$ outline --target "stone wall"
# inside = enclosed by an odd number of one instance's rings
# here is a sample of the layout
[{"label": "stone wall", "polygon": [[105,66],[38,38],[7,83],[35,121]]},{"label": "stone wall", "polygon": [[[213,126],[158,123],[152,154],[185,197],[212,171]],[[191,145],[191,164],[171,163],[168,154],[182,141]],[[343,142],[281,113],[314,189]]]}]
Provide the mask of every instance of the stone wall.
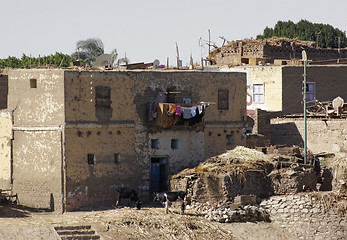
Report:
[{"label": "stone wall", "polygon": [[335,208],[327,209],[313,194],[296,194],[298,195],[274,196],[267,200],[263,201],[260,205],[270,213],[270,220],[274,223],[279,225],[291,233],[298,239],[316,240],[333,239],[345,239],[347,235],[347,217],[344,215],[340,216],[338,212]]}]

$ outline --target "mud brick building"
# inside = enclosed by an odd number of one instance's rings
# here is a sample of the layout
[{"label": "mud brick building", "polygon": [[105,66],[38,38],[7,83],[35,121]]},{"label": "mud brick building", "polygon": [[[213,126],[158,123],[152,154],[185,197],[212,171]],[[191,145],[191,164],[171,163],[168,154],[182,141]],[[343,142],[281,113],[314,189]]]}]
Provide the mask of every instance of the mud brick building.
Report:
[{"label": "mud brick building", "polygon": [[347,48],[340,49],[324,48],[317,48],[315,42],[307,41],[302,41],[295,39],[282,38],[277,37],[261,40],[249,39],[239,40],[230,42],[226,45],[216,49],[211,52],[209,59],[213,65],[221,65],[236,66],[242,64],[258,65],[259,62],[283,65],[300,63],[300,59],[302,58],[302,50],[306,51],[309,60],[317,61],[322,60],[340,59],[342,61],[346,62],[347,54]]},{"label": "mud brick building", "polygon": [[[236,146],[245,144],[244,132],[246,113],[246,73],[186,71],[96,71],[60,69],[22,69],[8,71],[8,89],[6,106],[2,106],[0,117],[0,155],[1,159],[0,180],[1,188],[11,187],[13,193],[17,193],[21,204],[37,208],[45,208],[61,212],[96,206],[110,206],[115,203],[115,188],[124,186],[136,189],[144,201],[149,199],[152,192],[166,190],[168,176],[189,167],[193,167],[207,158],[221,153]],[[190,116],[177,113],[178,107],[185,111],[191,110]],[[177,110],[168,115],[174,105]]]}]

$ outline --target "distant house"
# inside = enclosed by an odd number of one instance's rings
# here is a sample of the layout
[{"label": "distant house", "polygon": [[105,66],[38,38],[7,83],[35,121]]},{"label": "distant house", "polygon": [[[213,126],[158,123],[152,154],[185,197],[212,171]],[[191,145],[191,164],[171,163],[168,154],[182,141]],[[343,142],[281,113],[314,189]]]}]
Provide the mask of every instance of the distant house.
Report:
[{"label": "distant house", "polygon": [[57,211],[72,211],[83,207],[110,206],[114,204],[116,188],[124,186],[134,188],[144,200],[148,200],[152,192],[166,190],[168,176],[195,165],[209,157],[219,154],[238,145],[245,145],[246,93],[246,73],[228,72],[174,71],[84,71],[61,69],[22,69],[8,71],[8,101],[0,115],[0,141],[3,146],[0,150],[1,163],[0,176],[0,188],[11,187],[13,193],[17,193],[20,203],[30,207],[51,209]]},{"label": "distant house", "polygon": [[[249,115],[252,115],[255,109],[259,109],[268,111],[281,112],[281,114],[292,114],[303,113],[303,66],[276,66],[272,65],[266,66],[251,66],[247,65],[228,68],[223,66],[215,67],[214,71],[220,71],[243,72],[247,74],[247,111]],[[331,101],[338,96],[342,97],[346,102],[347,98],[347,65],[309,65],[307,68],[307,81],[306,85],[307,95],[307,101],[317,100],[322,101]]]}]

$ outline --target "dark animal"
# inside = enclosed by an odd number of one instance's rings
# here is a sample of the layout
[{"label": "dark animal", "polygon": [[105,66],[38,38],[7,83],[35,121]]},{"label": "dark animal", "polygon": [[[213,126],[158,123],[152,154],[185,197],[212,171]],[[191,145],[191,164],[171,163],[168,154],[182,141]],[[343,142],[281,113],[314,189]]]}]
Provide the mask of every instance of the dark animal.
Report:
[{"label": "dark animal", "polygon": [[128,199],[128,205],[129,207],[131,202],[135,202],[135,205],[137,209],[141,209],[141,202],[135,190],[134,189],[124,188],[123,187],[118,189],[117,190],[117,198],[116,205],[117,207],[121,199]]},{"label": "dark animal", "polygon": [[169,203],[172,202],[177,201],[181,201],[181,214],[184,214],[185,206],[184,199],[186,195],[186,192],[182,191],[177,191],[179,192],[173,192],[157,193],[154,197],[154,201],[157,201],[161,202],[165,207],[167,215],[169,210],[168,211]]}]

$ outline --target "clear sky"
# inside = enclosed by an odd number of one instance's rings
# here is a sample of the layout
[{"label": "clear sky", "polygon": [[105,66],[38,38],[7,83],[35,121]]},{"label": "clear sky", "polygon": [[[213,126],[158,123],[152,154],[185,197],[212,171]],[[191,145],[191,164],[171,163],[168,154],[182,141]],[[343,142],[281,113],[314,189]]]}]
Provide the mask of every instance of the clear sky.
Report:
[{"label": "clear sky", "polygon": [[208,53],[208,46],[200,47],[198,39],[208,40],[208,28],[211,33],[211,41],[220,47],[223,41],[218,37],[223,36],[229,40],[236,40],[253,37],[262,33],[265,26],[274,27],[277,20],[299,22],[302,18],[314,23],[329,24],[343,31],[347,31],[347,0],[292,0],[288,1],[268,0],[261,1],[257,0],[178,0],[174,1],[138,0],[27,0],[0,0],[0,58],[6,58],[10,56],[21,57],[23,53],[31,56],[46,55],[57,52],[72,54],[75,50],[77,41],[89,38],[99,38],[103,41],[106,53],[110,52],[113,48],[117,49],[120,57],[127,56],[131,62],[151,62],[158,58],[162,64],[166,64],[166,58],[169,57],[170,65],[176,65],[176,41],[179,47],[180,57],[185,65],[192,54],[194,62],[200,62],[201,56],[206,57]]}]

